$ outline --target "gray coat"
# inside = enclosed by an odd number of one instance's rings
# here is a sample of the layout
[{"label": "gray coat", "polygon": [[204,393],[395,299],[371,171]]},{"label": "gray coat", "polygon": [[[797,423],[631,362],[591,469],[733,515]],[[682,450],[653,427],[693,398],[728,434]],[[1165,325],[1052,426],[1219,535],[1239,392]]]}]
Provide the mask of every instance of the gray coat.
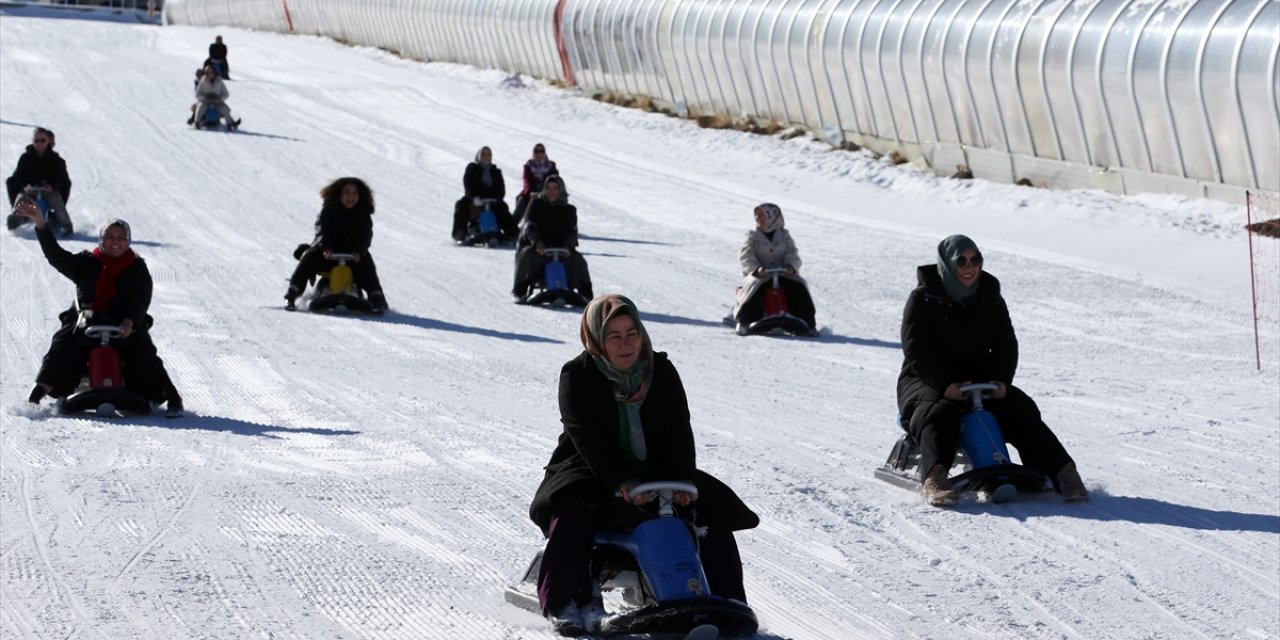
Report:
[{"label": "gray coat", "polygon": [[739,252],[739,257],[742,269],[742,278],[737,291],[737,296],[732,314],[736,317],[742,305],[753,298],[759,290],[771,282],[771,278],[758,278],[754,274],[759,267],[776,268],[790,266],[797,271],[796,276],[784,276],[805,285],[805,281],[798,274],[801,264],[795,242],[785,228],[775,231],[771,240],[762,230],[756,228],[749,232]]},{"label": "gray coat", "polygon": [[211,79],[202,77],[195,90],[195,95],[197,100],[207,102],[224,102],[229,97],[229,93],[222,79],[216,75]]}]

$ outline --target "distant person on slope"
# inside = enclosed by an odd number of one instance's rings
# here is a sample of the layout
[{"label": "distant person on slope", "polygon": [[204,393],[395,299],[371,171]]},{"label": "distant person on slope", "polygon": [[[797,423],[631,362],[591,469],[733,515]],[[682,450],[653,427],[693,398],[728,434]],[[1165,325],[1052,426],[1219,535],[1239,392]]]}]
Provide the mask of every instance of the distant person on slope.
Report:
[{"label": "distant person on slope", "polygon": [[203,76],[196,85],[195,94],[198,105],[194,118],[194,126],[198,129],[203,127],[206,109],[215,109],[219,116],[230,130],[237,129],[241,121],[232,119],[230,108],[225,101],[229,96],[229,92],[222,80],[215,73],[213,66],[208,65],[203,68]]},{"label": "distant person on slope", "polygon": [[994,415],[1007,442],[1017,448],[1024,465],[1045,474],[1068,502],[1088,500],[1088,492],[1071,457],[1044,421],[1034,400],[1012,384],[1018,361],[1018,344],[998,279],[982,270],[984,260],[975,243],[964,235],[953,235],[939,243],[936,263],[917,267],[918,286],[911,292],[905,307],[901,328],[904,359],[897,387],[897,399],[903,423],[921,447],[922,494],[934,506],[953,506],[958,500],[948,477],[959,444],[961,415],[970,408],[958,388],[968,383],[989,382],[998,385],[983,407]]},{"label": "distant person on slope", "polygon": [[783,214],[777,205],[763,202],[754,209],[756,228],[749,231],[739,253],[742,276],[732,314],[737,324],[738,333],[745,335],[750,324],[763,318],[765,311],[764,297],[770,287],[773,279],[766,269],[785,267],[786,271],[779,279],[779,285],[785,293],[789,312],[807,324],[810,335],[817,335],[814,304],[805,281],[798,273],[801,263],[796,245],[785,225]]},{"label": "distant person on slope", "polygon": [[301,246],[295,254],[299,261],[290,279],[290,285],[285,295],[287,309],[294,309],[298,298],[311,278],[332,265],[332,253],[353,254],[351,268],[355,283],[365,292],[374,313],[380,313],[388,307],[370,250],[373,234],[372,216],[375,210],[373,194],[367,184],[355,177],[342,177],[328,184],[319,192],[324,203],[315,223],[315,238],[311,244]]},{"label": "distant person on slope", "polygon": [[205,66],[216,65],[215,68],[222,79],[229,80],[229,64],[227,60],[227,48],[223,41],[222,36],[218,35],[208,49],[209,56],[204,63]]},{"label": "distant person on slope", "polygon": [[477,220],[479,215],[486,207],[485,200],[493,200],[488,205],[495,216],[507,243],[516,238],[518,229],[505,201],[505,183],[502,172],[492,161],[492,151],[487,145],[478,151],[473,162],[469,163],[464,172],[464,196],[456,202],[452,232],[452,237],[459,242],[465,241],[468,235],[468,225]]},{"label": "distant person on slope", "polygon": [[165,369],[149,333],[154,321],[148,314],[153,284],[146,262],[131,250],[131,230],[127,222],[117,219],[104,223],[99,230],[99,243],[96,249],[73,254],[60,247],[34,202],[23,202],[16,210],[18,214],[33,221],[41,248],[48,262],[75,284],[76,300],[73,306],[59,314],[61,326],[54,335],[28,400],[36,405],[45,397],[64,398],[75,391],[85,372],[89,352],[97,343],[84,335],[87,324],[119,325],[121,331],[118,349],[122,361],[125,386],[156,404],[167,402],[169,417],[179,417],[183,411],[182,400]]},{"label": "distant person on slope", "polygon": [[585,351],[561,367],[558,397],[563,428],[530,508],[530,517],[548,537],[538,578],[539,605],[561,635],[583,634],[604,611],[601,602],[594,596],[591,566],[594,535],[599,528],[630,528],[654,516],[645,507],[650,495],[629,492],[635,485],[649,481],[677,481],[695,484],[700,495],[695,502],[690,493],[677,492],[674,497],[679,513],[698,529],[700,554],[711,593],[746,603],[741,562],[733,531],[755,528],[760,520],[727,485],[695,467],[696,454],[688,401],[679,374],[665,353],[654,351],[636,306],[626,297],[609,293],[593,300],[583,312],[579,333]]},{"label": "distant person on slope", "polygon": [[533,149],[532,156],[523,166],[523,187],[516,200],[514,218],[517,223],[522,220],[532,196],[542,191],[543,183],[548,176],[559,175],[556,163],[548,158],[545,147],[542,143],[536,143]]},{"label": "distant person on slope", "polygon": [[[62,235],[69,236],[73,231],[73,226],[66,208],[72,184],[68,174],[65,162],[54,149],[56,141],[53,131],[38,126],[33,133],[32,142],[20,157],[14,172],[6,181],[9,203],[15,207],[23,201],[34,201],[37,196],[42,196],[49,208],[49,216]],[[8,229],[15,229],[26,221],[15,210],[7,218]]]},{"label": "distant person on slope", "polygon": [[560,248],[570,250],[568,256],[563,259],[569,287],[576,290],[588,303],[594,296],[587,261],[576,249],[578,244],[577,208],[568,202],[568,193],[560,176],[554,175],[546,179],[541,191],[530,203],[518,242],[515,260],[515,273],[512,294],[519,303],[527,298],[533,285],[541,278],[546,259],[545,252],[547,248]]}]

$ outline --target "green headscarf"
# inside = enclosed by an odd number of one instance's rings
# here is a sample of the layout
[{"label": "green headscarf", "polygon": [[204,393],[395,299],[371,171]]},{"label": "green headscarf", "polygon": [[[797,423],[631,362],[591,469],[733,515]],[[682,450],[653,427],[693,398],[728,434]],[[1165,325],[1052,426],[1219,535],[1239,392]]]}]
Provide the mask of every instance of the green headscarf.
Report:
[{"label": "green headscarf", "polygon": [[944,289],[950,297],[960,302],[968,302],[976,295],[980,283],[980,279],[974,283],[972,287],[966,287],[959,281],[956,260],[967,250],[974,250],[977,256],[982,256],[975,242],[966,236],[958,234],[943,239],[938,245],[937,266]]}]

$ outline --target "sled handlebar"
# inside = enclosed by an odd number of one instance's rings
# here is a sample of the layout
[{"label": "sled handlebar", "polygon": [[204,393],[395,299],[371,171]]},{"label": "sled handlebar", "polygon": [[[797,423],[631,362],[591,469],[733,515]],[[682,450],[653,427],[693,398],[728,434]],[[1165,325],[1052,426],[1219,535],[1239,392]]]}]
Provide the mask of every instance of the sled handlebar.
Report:
[{"label": "sled handlebar", "polygon": [[682,491],[690,494],[693,500],[697,499],[699,493],[697,487],[691,483],[678,481],[654,481],[638,484],[631,488],[630,492],[633,496],[639,493],[657,493],[659,501],[659,516],[669,516],[675,514],[672,505],[674,492]]},{"label": "sled handlebar", "polygon": [[344,263],[351,260],[354,258],[354,254],[350,253],[332,253],[328,256],[330,260],[338,261],[341,264],[346,264]]},{"label": "sled handlebar", "polygon": [[779,276],[786,273],[788,269],[784,267],[773,267],[764,269],[766,275],[770,276],[772,281],[771,286],[775,288],[779,287]]},{"label": "sled handlebar", "polygon": [[982,399],[988,394],[985,392],[993,391],[998,388],[998,385],[991,383],[972,383],[959,386],[959,391],[963,394],[969,394],[973,405],[974,410],[981,410],[983,407]]},{"label": "sled handlebar", "polygon": [[121,332],[119,325],[90,325],[85,329],[85,333],[89,338],[99,338],[104,346],[111,340],[119,336]]},{"label": "sled handlebar", "polygon": [[564,248],[554,247],[544,247],[544,255],[552,258],[558,260],[569,255],[569,250]]}]

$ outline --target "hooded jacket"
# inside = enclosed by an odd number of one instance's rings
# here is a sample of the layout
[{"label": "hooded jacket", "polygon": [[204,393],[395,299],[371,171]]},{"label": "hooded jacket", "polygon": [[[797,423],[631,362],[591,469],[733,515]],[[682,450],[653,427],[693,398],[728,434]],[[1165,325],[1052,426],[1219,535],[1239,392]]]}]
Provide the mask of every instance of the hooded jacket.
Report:
[{"label": "hooded jacket", "polygon": [[947,294],[935,263],[917,268],[918,285],[909,296],[904,310],[901,331],[904,360],[899,379],[899,402],[900,408],[916,389],[925,387],[940,395],[950,384],[970,380],[977,382],[996,381],[1012,384],[1018,361],[1018,345],[1007,307],[1000,290],[1000,284],[996,277],[984,271],[980,275],[977,292],[972,300],[964,303],[956,301]]}]

